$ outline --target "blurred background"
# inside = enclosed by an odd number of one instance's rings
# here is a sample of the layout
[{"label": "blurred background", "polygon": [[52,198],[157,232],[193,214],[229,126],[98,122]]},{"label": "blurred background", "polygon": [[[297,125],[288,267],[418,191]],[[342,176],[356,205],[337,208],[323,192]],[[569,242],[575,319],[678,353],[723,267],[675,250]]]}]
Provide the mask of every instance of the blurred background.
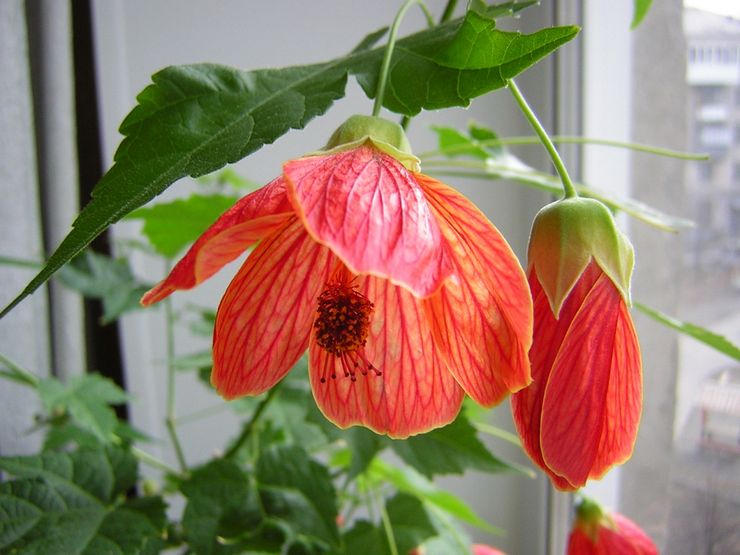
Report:
[{"label": "blurred background", "polygon": [[[547,25],[582,24],[581,36],[516,80],[550,133],[637,142],[711,154],[711,162],[685,162],[599,146],[563,146],[561,150],[573,174],[593,187],[634,198],[696,222],[695,227],[676,236],[620,216],[637,249],[633,297],[664,312],[707,327],[740,343],[740,16],[736,2],[655,2],[642,25],[631,32],[632,1],[545,0],[515,20],[503,19],[500,26],[530,32]],[[168,65],[209,61],[249,69],[320,62],[350,51],[363,36],[392,22],[400,0],[245,1],[241,0],[1,0],[0,5],[0,257],[41,262],[66,234],[74,216],[112,160],[120,138],[117,128],[154,72]],[[645,399],[641,431],[632,461],[588,488],[588,493],[639,523],[667,553],[739,553],[740,541],[740,367],[736,362],[635,313],[643,351]],[[0,353],[39,374],[67,378],[86,371],[98,371],[125,387],[134,398],[120,413],[155,438],[165,439],[165,317],[161,308],[129,313],[110,325],[101,324],[102,307],[53,281],[0,321]],[[533,480],[520,475],[469,475],[444,481],[493,524],[507,530],[501,539],[480,538],[513,553],[561,553],[569,526],[571,496],[552,493],[542,475]],[[302,131],[292,132],[233,168],[252,182],[264,183],[277,175],[283,162],[321,147],[337,126],[353,113],[370,113],[372,104],[351,79],[346,97]],[[480,205],[510,242],[523,262],[531,219],[549,196],[506,182],[448,181]],[[215,408],[209,418],[180,424],[188,460],[205,460],[239,430],[237,419],[214,394],[187,374],[178,377],[176,411],[180,416]],[[464,128],[474,119],[506,136],[532,134],[506,90],[475,100],[470,108],[423,114],[411,122],[408,135],[417,153],[436,147],[432,123]],[[0,456],[33,452],[41,439],[29,430],[37,406],[21,387],[0,381]],[[126,246],[140,237],[141,223],[131,220],[117,225],[93,244],[98,252],[128,255],[134,275],[150,284],[164,277],[163,263]],[[196,290],[174,296],[176,312],[193,305],[215,307],[238,262]],[[6,305],[34,275],[34,269],[5,264],[0,269],[0,304]],[[180,330],[175,340],[180,355],[208,347],[208,339]],[[539,147],[519,147],[514,152],[532,166],[549,171],[547,158]],[[512,429],[508,403],[491,411],[491,422]],[[411,11],[400,32],[408,34],[425,26],[422,14]],[[165,198],[185,196],[198,186],[186,179],[166,191]],[[498,443],[495,450],[511,461],[528,462],[515,448]],[[152,453],[168,461],[173,457],[164,443],[151,446]],[[446,2],[430,0],[427,7],[438,15]]]}]

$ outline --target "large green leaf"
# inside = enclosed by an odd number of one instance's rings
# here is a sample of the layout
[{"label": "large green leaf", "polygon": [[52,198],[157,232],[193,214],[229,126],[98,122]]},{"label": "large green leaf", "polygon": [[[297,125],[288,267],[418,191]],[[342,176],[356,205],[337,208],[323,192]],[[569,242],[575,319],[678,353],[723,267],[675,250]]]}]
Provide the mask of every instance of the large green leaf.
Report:
[{"label": "large green leaf", "polygon": [[219,194],[210,195],[194,194],[189,197],[138,209],[126,217],[130,219],[141,219],[143,223],[142,232],[147,238],[154,249],[164,257],[172,258],[200,236],[221,214],[233,205],[238,197]]},{"label": "large green leaf", "polygon": [[631,29],[635,30],[634,29],[639,26],[647,14],[652,4],[652,0],[634,0],[634,11],[633,18],[631,24]]},{"label": "large green leaf", "polygon": [[[74,223],[72,230],[53,253],[43,268],[17,297],[0,313],[0,317],[40,286],[111,224],[158,195],[178,179],[187,175],[200,176],[234,162],[272,142],[291,129],[304,127],[310,119],[325,112],[335,100],[344,96],[347,74],[354,74],[368,95],[374,96],[383,49],[365,50],[372,41],[344,57],[322,64],[250,71],[208,64],[169,67],[153,75],[153,82],[138,95],[138,103],[119,128],[125,137],[115,155],[115,163],[93,190],[93,197]],[[471,10],[465,17],[398,41],[392,60],[384,107],[412,116],[422,110],[468,105],[473,98],[504,85],[506,81],[573,38],[579,32],[576,27],[549,28],[527,35],[496,30],[494,18]]]},{"label": "large green leaf", "polygon": [[136,478],[136,463],[131,454],[120,449],[93,449],[82,449],[72,453],[56,453],[37,456],[0,458],[0,468],[17,479],[0,483],[0,551],[22,554],[40,554],[55,553],[76,554],[117,553],[126,554],[155,553],[165,526],[165,505],[159,497],[128,501],[122,500],[122,494],[132,486]]},{"label": "large green leaf", "polygon": [[494,457],[478,438],[476,431],[463,412],[454,422],[444,427],[400,441],[393,441],[392,448],[404,461],[429,478],[437,474],[461,474],[467,469],[475,469],[493,473],[517,469]]},{"label": "large green leaf", "polygon": [[740,361],[740,347],[725,337],[700,326],[687,322],[679,320],[657,310],[649,307],[641,303],[635,302],[635,307],[658,322],[697,340],[714,349],[732,358],[737,361]]},{"label": "large green leaf", "polygon": [[281,521],[293,536],[298,536],[332,546],[338,546],[339,534],[336,523],[337,511],[335,490],[326,467],[311,459],[303,448],[294,445],[274,447],[263,452],[257,464],[256,474],[261,502],[266,515],[272,519]]}]

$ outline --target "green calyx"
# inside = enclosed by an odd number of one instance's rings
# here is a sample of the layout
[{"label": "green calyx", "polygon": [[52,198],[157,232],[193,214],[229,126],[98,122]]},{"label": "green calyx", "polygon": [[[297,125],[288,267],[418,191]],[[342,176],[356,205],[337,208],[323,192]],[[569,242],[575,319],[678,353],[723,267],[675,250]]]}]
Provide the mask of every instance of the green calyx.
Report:
[{"label": "green calyx", "polygon": [[323,155],[351,149],[369,141],[377,148],[399,160],[406,168],[413,172],[420,172],[420,163],[418,158],[413,155],[410,144],[402,127],[397,123],[375,116],[354,115],[342,124],[332,135],[327,144],[319,153]]},{"label": "green calyx", "polygon": [[548,297],[553,314],[557,317],[564,301],[589,263],[594,260],[620,291],[626,303],[630,304],[630,284],[634,261],[634,251],[628,239],[616,226],[613,216],[607,207],[597,200],[577,197],[559,200],[544,207],[537,215],[533,223],[529,244],[528,261],[530,270],[533,266],[538,279]]}]

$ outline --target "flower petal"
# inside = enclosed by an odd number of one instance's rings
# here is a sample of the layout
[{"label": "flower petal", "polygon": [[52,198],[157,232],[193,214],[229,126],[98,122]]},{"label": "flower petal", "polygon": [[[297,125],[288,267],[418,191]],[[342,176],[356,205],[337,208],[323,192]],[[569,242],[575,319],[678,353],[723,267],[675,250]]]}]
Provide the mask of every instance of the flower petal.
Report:
[{"label": "flower petal", "polygon": [[491,406],[499,402],[509,393],[527,386],[531,381],[528,352],[532,339],[532,301],[527,281],[516,257],[503,237],[483,214],[466,198],[449,187],[427,176],[419,175],[418,179],[426,194],[450,250],[458,283],[448,280],[438,294],[425,300],[437,345],[444,345],[443,355],[450,370],[468,395],[481,405]]},{"label": "flower petal", "polygon": [[[442,426],[454,420],[460,409],[464,394],[441,360],[419,301],[407,291],[380,278],[366,277],[359,279],[358,290],[374,303],[374,312],[365,350],[366,357],[383,375],[377,376],[370,371],[366,377],[358,373],[356,382],[345,377],[339,359],[317,345],[312,334],[309,348],[311,385],[318,405],[327,418],[342,428],[360,424],[395,438],[403,438]],[[330,375],[336,373],[336,379],[327,379],[323,384],[320,377]]]},{"label": "flower petal", "polygon": [[[636,555],[658,555],[659,551],[652,540],[638,525],[628,518],[618,513],[613,513],[611,517],[617,530],[615,532],[607,528],[601,528],[599,542],[607,553],[633,553]],[[633,550],[628,550],[627,545]]]},{"label": "flower petal", "polygon": [[530,354],[533,382],[527,387],[514,394],[511,399],[512,415],[524,449],[533,461],[548,474],[555,487],[562,490],[576,490],[567,480],[551,471],[547,466],[543,458],[540,444],[542,408],[543,400],[553,362],[569,326],[570,322],[584,295],[582,290],[574,291],[571,295],[581,295],[578,300],[574,297],[572,301],[563,306],[559,320],[554,318],[548,298],[538,279],[533,267],[529,275],[529,282],[533,297],[535,319],[534,324],[534,342]]},{"label": "flower petal", "polygon": [[246,249],[284,224],[294,213],[287,198],[284,180],[280,177],[256,191],[242,198],[223,214],[202,234],[185,255],[175,266],[167,277],[144,295],[141,300],[141,304],[146,306],[162,300],[176,290],[191,288],[212,276],[226,264],[241,255]]},{"label": "flower petal", "polygon": [[385,278],[397,285],[402,285],[419,297],[427,296],[436,291],[452,272],[438,226],[414,177],[400,162],[382,151],[366,144],[353,149],[329,155],[307,157],[284,164],[284,171],[292,201],[310,234],[319,242],[326,245],[356,274],[369,274]]},{"label": "flower petal", "polygon": [[[582,487],[589,478],[600,478],[611,466],[624,462],[631,454],[636,435],[641,405],[641,368],[638,344],[634,328],[620,292],[596,264],[592,262],[575,288],[587,293],[564,338],[553,364],[545,390],[542,408],[541,445],[544,461],[551,470],[566,479],[575,487]],[[597,279],[588,287],[594,275]]]},{"label": "flower petal", "polygon": [[286,374],[306,349],[316,306],[316,300],[336,260],[329,250],[312,240],[296,217],[263,241],[249,256],[230,284],[219,306],[214,330],[212,383],[223,397],[229,399],[245,395],[256,395],[270,388]]}]

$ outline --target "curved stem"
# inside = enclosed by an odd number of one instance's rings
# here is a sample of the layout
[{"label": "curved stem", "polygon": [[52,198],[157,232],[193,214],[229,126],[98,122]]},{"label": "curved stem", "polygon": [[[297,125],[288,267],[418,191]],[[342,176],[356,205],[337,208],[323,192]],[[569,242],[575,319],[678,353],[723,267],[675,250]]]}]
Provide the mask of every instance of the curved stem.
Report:
[{"label": "curved stem", "polygon": [[457,0],[449,0],[444,10],[439,23],[443,23],[449,20],[453,14],[457,4]]},{"label": "curved stem", "polygon": [[171,299],[168,298],[163,301],[165,313],[166,325],[166,350],[167,372],[167,391],[165,424],[172,443],[179,466],[183,473],[187,473],[188,469],[183,450],[176,431],[175,420],[175,372],[174,357],[175,353],[174,340],[174,315],[172,307]]},{"label": "curved stem", "polygon": [[376,503],[377,503],[382,523],[390,549],[391,555],[399,555],[398,549],[393,532],[392,526],[382,498],[376,493]]},{"label": "curved stem", "polygon": [[405,14],[413,5],[418,3],[423,6],[422,8],[428,15],[428,11],[421,0],[407,0],[399,10],[391,26],[388,40],[381,65],[372,116],[378,116],[382,107],[390,64],[400,24]]},{"label": "curved stem", "polygon": [[578,196],[576,189],[558,152],[549,136],[513,80],[508,80],[508,87],[525,116],[536,133],[547,151],[557,171],[560,176],[564,192],[565,198],[573,198]]},{"label": "curved stem", "polygon": [[[553,135],[549,137],[554,144],[562,144],[597,145],[624,149],[677,159],[696,161],[705,161],[710,159],[709,154],[686,152],[644,144],[597,138],[570,136]],[[538,136],[512,136],[493,139],[475,141],[482,146],[493,146],[538,145],[542,143]],[[450,153],[463,152],[471,147],[467,144],[447,146],[444,150],[436,150],[424,152],[416,155],[421,159],[443,155]]]},{"label": "curved stem", "polygon": [[272,400],[280,387],[280,382],[271,389],[270,389],[265,398],[260,403],[255,410],[250,420],[246,423],[239,436],[223,456],[224,459],[229,459],[234,457],[240,449],[248,440],[259,418]]}]

